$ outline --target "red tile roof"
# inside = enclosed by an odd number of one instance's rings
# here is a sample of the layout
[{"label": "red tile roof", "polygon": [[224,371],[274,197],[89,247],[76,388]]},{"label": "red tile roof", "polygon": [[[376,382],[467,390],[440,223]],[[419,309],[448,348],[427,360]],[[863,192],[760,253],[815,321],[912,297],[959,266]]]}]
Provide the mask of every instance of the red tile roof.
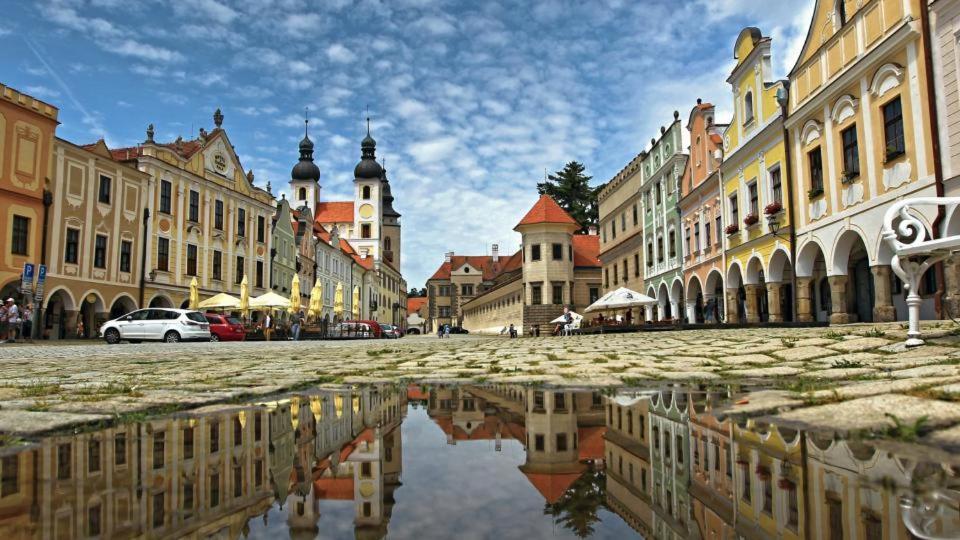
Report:
[{"label": "red tile roof", "polygon": [[[171,151],[185,160],[189,158],[203,147],[203,143],[198,139],[192,140],[183,140],[179,146],[175,142],[167,143],[155,143],[156,145]],[[111,149],[111,154],[114,160],[121,161],[129,160],[143,156],[143,147],[138,145],[134,147],[130,147]],[[208,142],[212,139],[212,134],[207,137]]]},{"label": "red tile roof", "polygon": [[429,392],[424,390],[418,385],[408,385],[407,392],[407,399],[414,401],[424,401],[429,399]]},{"label": "red tile roof", "polygon": [[555,504],[582,474],[582,472],[575,472],[573,473],[561,473],[557,474],[539,473],[525,473],[525,475],[534,487],[538,490],[548,503]]},{"label": "red tile roof", "polygon": [[373,258],[371,257],[362,258],[345,239],[340,239],[340,246],[343,251],[351,256],[356,263],[368,270],[373,270],[374,268]]},{"label": "red tile roof", "polygon": [[601,263],[599,259],[599,254],[600,248],[598,235],[573,235],[574,267],[601,267]]},{"label": "red tile roof", "polygon": [[606,430],[606,426],[595,426],[593,427],[584,427],[578,429],[578,437],[579,441],[578,450],[579,459],[584,460],[595,460],[604,458],[604,449],[605,445],[603,436]]},{"label": "red tile roof", "polygon": [[341,477],[322,477],[313,481],[314,492],[317,499],[330,500],[352,500],[354,496],[354,484],[353,475]]},{"label": "red tile roof", "polygon": [[412,298],[408,298],[407,310],[408,314],[419,313],[420,309],[428,302],[428,298],[424,297],[414,297]]},{"label": "red tile roof", "polygon": [[493,257],[489,255],[481,256],[472,256],[454,255],[449,263],[445,261],[429,279],[450,279],[451,273],[461,268],[466,264],[481,271],[483,280],[492,280],[504,272],[520,268],[521,258],[522,253],[518,250],[513,256],[507,257],[501,255],[496,263],[493,262]]},{"label": "red tile roof", "polygon": [[531,209],[516,226],[546,223],[551,223],[570,224],[579,227],[579,224],[549,196],[544,194],[539,199]]},{"label": "red tile roof", "polygon": [[354,203],[351,201],[333,201],[329,202],[321,202],[316,204],[316,217],[315,221],[318,223],[352,223],[354,220]]}]

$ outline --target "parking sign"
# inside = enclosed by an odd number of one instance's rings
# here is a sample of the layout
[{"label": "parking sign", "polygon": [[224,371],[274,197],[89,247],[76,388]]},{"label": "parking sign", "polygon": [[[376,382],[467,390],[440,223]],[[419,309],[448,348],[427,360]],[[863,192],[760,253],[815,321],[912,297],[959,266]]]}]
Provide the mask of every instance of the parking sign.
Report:
[{"label": "parking sign", "polygon": [[31,263],[25,263],[22,274],[21,287],[21,292],[25,294],[29,294],[32,292],[33,286],[35,266]]}]

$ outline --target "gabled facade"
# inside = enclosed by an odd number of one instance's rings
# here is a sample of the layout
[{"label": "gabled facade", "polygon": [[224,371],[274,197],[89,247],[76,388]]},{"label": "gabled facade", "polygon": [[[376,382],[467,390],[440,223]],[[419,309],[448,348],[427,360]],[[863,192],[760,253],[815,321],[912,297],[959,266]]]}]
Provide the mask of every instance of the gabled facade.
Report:
[{"label": "gabled facade", "polygon": [[[836,2],[820,0],[816,5],[807,38],[795,67],[790,74],[789,127],[796,195],[798,311],[800,320],[828,320],[835,323],[905,320],[906,314],[903,286],[890,270],[892,253],[880,236],[884,212],[895,199],[936,196],[932,131],[928,99],[929,78],[924,59],[930,52],[922,40],[921,17],[925,2],[881,0]],[[936,317],[933,296],[938,287],[934,271],[929,272],[920,288],[925,300],[921,308],[922,318]],[[936,217],[936,207],[918,207],[929,232]]]},{"label": "gabled facade", "polygon": [[318,242],[317,233],[319,226],[315,223],[314,218],[309,206],[305,205],[298,208],[292,215],[292,223],[294,231],[294,241],[296,248],[296,254],[295,271],[298,275],[301,298],[301,310],[306,313],[309,306],[310,294],[317,278],[317,246]]},{"label": "gabled facade", "polygon": [[792,313],[789,223],[784,139],[781,108],[776,97],[786,91],[782,81],[771,82],[771,39],[765,36],[756,28],[745,28],[737,38],[734,49],[735,67],[727,80],[732,89],[734,115],[723,136],[724,160],[720,168],[723,181],[722,203],[724,207],[724,245],[726,261],[727,322],[779,322]]},{"label": "gabled facade", "polygon": [[646,320],[659,320],[680,319],[683,315],[683,289],[680,215],[678,211],[681,179],[688,156],[682,152],[682,128],[677,111],[669,127],[661,127],[660,137],[651,139],[651,147],[641,160],[643,172],[641,188],[643,219],[643,233],[646,252],[643,280],[647,295],[658,300],[657,306],[646,309]]},{"label": "gabled facade", "polygon": [[298,252],[294,234],[292,212],[289,201],[284,196],[277,204],[277,210],[273,217],[271,258],[271,289],[284,296],[289,296],[293,276],[297,269],[297,258]]}]

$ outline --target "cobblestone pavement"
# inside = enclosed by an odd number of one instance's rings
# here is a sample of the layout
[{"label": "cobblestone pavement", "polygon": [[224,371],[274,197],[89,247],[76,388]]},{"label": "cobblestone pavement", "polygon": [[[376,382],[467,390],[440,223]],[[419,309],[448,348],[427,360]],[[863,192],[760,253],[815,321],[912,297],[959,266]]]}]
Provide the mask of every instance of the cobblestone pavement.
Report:
[{"label": "cobblestone pavement", "polygon": [[734,384],[757,388],[750,396],[722,412],[733,415],[768,416],[800,426],[851,431],[882,429],[890,424],[889,412],[905,423],[922,418],[944,447],[960,441],[960,415],[960,325],[933,322],[925,325],[926,346],[904,349],[905,330],[898,324],[866,325],[800,329],[770,328],[671,331],[516,339],[464,336],[441,340],[431,336],[411,337],[396,341],[271,342],[115,345],[70,344],[0,345],[0,432],[26,434],[59,429],[83,423],[133,418],[146,413],[193,407],[321,384],[357,384],[406,380],[433,383],[539,383],[558,386],[633,386],[659,388],[675,383],[715,386]]}]

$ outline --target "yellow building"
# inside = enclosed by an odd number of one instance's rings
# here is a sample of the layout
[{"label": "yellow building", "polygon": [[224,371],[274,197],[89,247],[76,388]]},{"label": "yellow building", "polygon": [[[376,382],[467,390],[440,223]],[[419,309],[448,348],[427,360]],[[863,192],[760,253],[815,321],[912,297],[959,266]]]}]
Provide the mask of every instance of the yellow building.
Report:
[{"label": "yellow building", "polygon": [[723,136],[724,158],[721,168],[724,188],[725,212],[724,248],[726,254],[727,322],[784,321],[792,314],[789,226],[790,222],[781,108],[777,98],[786,91],[782,82],[767,82],[771,74],[771,38],[762,35],[759,29],[750,27],[743,30],[737,38],[734,53],[736,66],[727,80],[733,91],[734,114]]},{"label": "yellow building", "polygon": [[642,205],[640,188],[643,176],[642,162],[646,156],[646,152],[641,152],[601,188],[598,195],[600,234],[600,252],[599,257],[602,265],[603,287],[604,293],[623,287],[636,291],[643,291],[644,278],[643,253],[644,246]]},{"label": "yellow building", "polygon": [[[903,287],[891,272],[892,251],[880,237],[884,212],[897,199],[936,196],[932,131],[928,99],[929,76],[923,59],[930,53],[923,42],[920,19],[927,2],[919,0],[874,0],[858,2],[847,0],[839,2],[817,2],[807,39],[791,73],[788,121],[793,169],[797,238],[798,316],[801,320],[828,320],[835,323],[905,320],[907,315]],[[920,285],[922,318],[935,318],[934,295],[938,287],[932,270]],[[929,231],[937,215],[936,207],[918,207],[919,215]]]},{"label": "yellow building", "polygon": [[58,109],[32,97],[0,84],[0,247],[0,296],[19,298],[20,278],[25,263],[43,263],[43,229],[45,221],[44,199],[52,152],[52,146],[57,125]]},{"label": "yellow building", "polygon": [[250,296],[262,295],[270,289],[271,224],[276,210],[274,198],[269,192],[255,186],[253,172],[244,170],[222,124],[224,118],[218,109],[214,115],[215,128],[209,132],[201,128],[198,138],[191,140],[178,139],[170,143],[156,143],[152,124],[148,129],[145,142],[135,147],[111,150],[115,160],[130,164],[153,177],[147,196],[149,215],[147,230],[151,243],[146,259],[146,285],[140,306],[179,307],[187,304],[191,279],[198,278],[202,297],[222,292],[239,295],[242,278],[247,275]]},{"label": "yellow building", "polygon": [[83,321],[83,337],[96,337],[99,324],[135,310],[140,305],[141,255],[144,244],[143,213],[151,178],[148,174],[114,160],[103,139],[88,146],[78,146],[58,138],[54,142],[53,182],[51,188],[53,198],[47,243],[49,247],[47,283],[41,336],[51,339],[75,338],[78,334],[78,322]]}]

